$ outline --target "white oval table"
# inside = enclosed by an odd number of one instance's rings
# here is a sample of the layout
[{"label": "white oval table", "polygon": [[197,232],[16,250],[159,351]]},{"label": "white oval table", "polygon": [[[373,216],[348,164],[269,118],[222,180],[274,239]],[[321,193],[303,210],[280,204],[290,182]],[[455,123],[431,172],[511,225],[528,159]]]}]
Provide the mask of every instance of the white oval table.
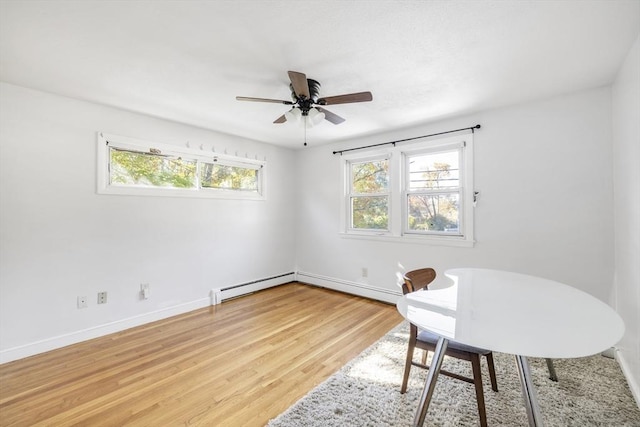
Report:
[{"label": "white oval table", "polygon": [[592,355],[608,349],[620,340],[624,332],[624,322],[613,309],[593,296],[564,284],[537,277],[504,271],[472,268],[449,269],[444,274],[452,281],[448,287],[415,292],[403,296],[397,303],[398,310],[410,323],[440,336],[413,424],[419,426],[423,425],[449,339],[472,346],[515,355],[530,427],[543,425],[526,357],[555,358],[574,358]]}]

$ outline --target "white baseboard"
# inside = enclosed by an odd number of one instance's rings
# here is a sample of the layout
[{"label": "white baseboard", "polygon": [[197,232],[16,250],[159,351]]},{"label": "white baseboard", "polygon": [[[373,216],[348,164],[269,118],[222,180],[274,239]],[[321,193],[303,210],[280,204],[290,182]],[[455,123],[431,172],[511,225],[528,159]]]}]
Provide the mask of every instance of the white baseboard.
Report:
[{"label": "white baseboard", "polygon": [[143,314],[123,319],[97,326],[46,339],[0,351],[0,364],[31,356],[77,343],[131,328],[191,311],[208,306],[210,303],[210,298],[204,298],[198,300],[169,307]]},{"label": "white baseboard", "polygon": [[623,353],[618,350],[615,353],[615,359],[618,363],[626,379],[638,407],[640,407],[640,378],[634,377],[632,370],[630,366],[626,360]]},{"label": "white baseboard", "polygon": [[[212,299],[210,295],[209,297],[160,309],[155,311],[119,320],[105,324],[34,342],[0,351],[0,364],[6,363],[81,342],[121,331],[152,322],[206,307],[212,304]],[[222,290],[222,301],[228,299],[289,282],[295,279],[294,272],[263,280],[258,280],[249,284],[232,286]]]},{"label": "white baseboard", "polygon": [[399,290],[391,290],[374,286],[368,284],[355,282],[311,273],[298,271],[296,277],[298,281],[347,293],[377,300],[393,304],[403,295]]}]

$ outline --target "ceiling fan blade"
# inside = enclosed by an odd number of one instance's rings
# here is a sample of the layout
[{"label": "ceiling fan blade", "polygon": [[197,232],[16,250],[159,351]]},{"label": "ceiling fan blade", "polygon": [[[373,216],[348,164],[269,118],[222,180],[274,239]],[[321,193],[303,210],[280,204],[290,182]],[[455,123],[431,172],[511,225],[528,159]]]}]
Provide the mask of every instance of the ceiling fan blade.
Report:
[{"label": "ceiling fan blade", "polygon": [[325,119],[336,125],[341,123],[345,121],[345,119],[323,108],[319,107],[313,107],[315,108],[319,111],[325,114]]},{"label": "ceiling fan blade", "polygon": [[277,118],[273,123],[275,124],[279,124],[284,123],[286,122],[286,118],[284,114],[283,115]]},{"label": "ceiling fan blade", "polygon": [[293,71],[288,71],[288,74],[295,93],[299,97],[303,96],[308,99],[310,96],[308,84],[306,75],[302,73]]},{"label": "ceiling fan blade", "polygon": [[317,102],[318,105],[332,105],[349,103],[364,102],[372,101],[372,96],[371,92],[361,92],[357,93],[347,94],[342,95],[320,98]]},{"label": "ceiling fan blade", "polygon": [[282,100],[270,99],[260,98],[250,97],[236,96],[236,100],[243,101],[261,102],[274,103],[289,105],[293,105],[294,103],[290,101]]}]

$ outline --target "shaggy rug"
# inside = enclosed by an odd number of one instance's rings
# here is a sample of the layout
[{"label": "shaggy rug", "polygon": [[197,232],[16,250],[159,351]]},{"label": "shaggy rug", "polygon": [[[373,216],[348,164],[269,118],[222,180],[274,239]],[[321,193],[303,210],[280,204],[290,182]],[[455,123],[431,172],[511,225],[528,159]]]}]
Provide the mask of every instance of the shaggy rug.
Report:
[{"label": "shaggy rug", "polygon": [[[408,324],[403,322],[276,418],[269,422],[268,427],[344,426],[411,426],[426,377],[426,370],[412,367],[407,394],[399,393],[402,377],[408,337]],[[640,426],[640,410],[636,404],[620,368],[614,360],[597,355],[585,358],[553,360],[560,382],[549,381],[545,359],[529,358],[529,361],[545,426],[629,426]],[[493,392],[490,387],[486,362],[483,357],[482,367],[488,424],[492,426],[528,426],[514,356],[494,352],[499,392]],[[474,385],[440,375],[438,379],[425,424],[431,426],[477,426],[479,422]],[[445,369],[471,377],[471,363],[446,357],[443,363]]]}]

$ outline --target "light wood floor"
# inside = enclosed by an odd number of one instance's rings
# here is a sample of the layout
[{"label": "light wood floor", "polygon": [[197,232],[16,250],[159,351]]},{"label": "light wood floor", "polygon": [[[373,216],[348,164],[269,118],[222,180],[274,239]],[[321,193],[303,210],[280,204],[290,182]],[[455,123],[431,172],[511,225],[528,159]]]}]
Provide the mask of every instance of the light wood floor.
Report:
[{"label": "light wood floor", "polygon": [[0,426],[131,425],[158,426],[188,425],[217,426],[263,426],[402,320],[395,306],[297,283],[291,283],[178,316],[0,366]]}]

